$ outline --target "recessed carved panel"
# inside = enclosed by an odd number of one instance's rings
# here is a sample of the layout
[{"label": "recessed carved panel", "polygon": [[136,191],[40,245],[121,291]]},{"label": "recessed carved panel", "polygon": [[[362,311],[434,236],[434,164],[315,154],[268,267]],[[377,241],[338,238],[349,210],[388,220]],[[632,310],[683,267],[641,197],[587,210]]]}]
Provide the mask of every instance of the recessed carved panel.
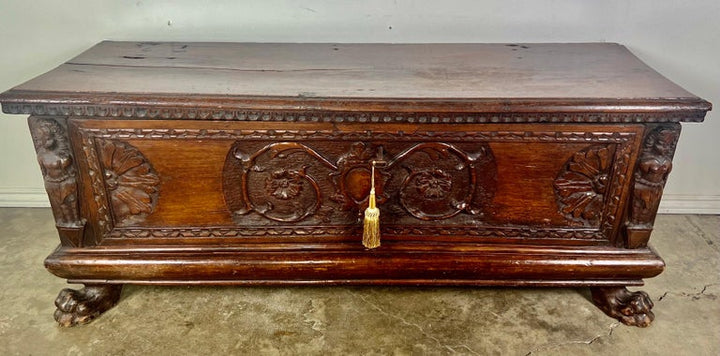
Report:
[{"label": "recessed carved panel", "polygon": [[[387,162],[376,170],[376,187],[384,236],[469,236],[531,239],[584,240],[601,242],[613,239],[621,221],[618,217],[627,187],[628,163],[634,161],[632,150],[636,142],[637,130],[582,131],[575,126],[567,130],[490,130],[448,131],[401,130],[395,131],[341,131],[327,125],[304,128],[262,129],[240,125],[211,125],[202,129],[185,127],[179,122],[167,123],[173,128],[163,128],[144,123],[133,129],[98,127],[89,122],[79,128],[81,137],[91,141],[163,141],[161,146],[172,147],[182,142],[184,148],[196,150],[212,140],[214,147],[228,144],[221,176],[224,207],[207,206],[215,212],[227,207],[228,218],[221,226],[182,230],[182,237],[214,238],[216,229],[225,229],[222,236],[291,238],[299,236],[329,237],[354,236],[361,232],[361,212],[365,208],[370,187],[370,162],[375,159]],[[494,150],[519,143],[529,144],[542,151],[546,145],[552,145],[551,153],[579,147],[608,147],[612,174],[606,183],[605,194],[591,183],[593,195],[605,195],[603,207],[591,225],[585,218],[539,224],[508,223],[501,219],[514,213],[512,204],[534,203],[534,196],[513,195],[515,200],[496,200],[500,178]],[[146,227],[120,226],[107,235],[113,238],[174,237],[153,223]],[[526,178],[531,184],[530,191],[555,198],[557,192],[553,182],[560,173]],[[525,162],[522,157],[508,157],[503,154],[504,171],[513,175],[522,174]],[[557,203],[552,200],[547,208],[557,211]],[[549,179],[550,186],[535,183]],[[504,184],[502,189],[519,189]],[[598,166],[607,169],[606,163]]]}]

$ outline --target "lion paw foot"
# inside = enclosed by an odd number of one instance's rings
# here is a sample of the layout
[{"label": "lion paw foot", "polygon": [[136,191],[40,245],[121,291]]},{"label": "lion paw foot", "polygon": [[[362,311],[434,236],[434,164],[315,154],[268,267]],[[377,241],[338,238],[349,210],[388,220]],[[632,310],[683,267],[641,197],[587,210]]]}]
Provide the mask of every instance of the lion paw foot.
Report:
[{"label": "lion paw foot", "polygon": [[620,321],[624,324],[632,326],[645,327],[649,326],[654,319],[654,315],[651,311],[653,304],[648,294],[642,291],[634,292],[630,292],[624,287],[598,287],[591,288],[593,301],[596,305],[608,315]]},{"label": "lion paw foot", "polygon": [[91,285],[79,290],[67,289],[63,289],[59,294],[55,301],[57,309],[54,314],[54,318],[61,326],[66,327],[87,324],[112,307],[118,302],[122,286],[120,285]]}]

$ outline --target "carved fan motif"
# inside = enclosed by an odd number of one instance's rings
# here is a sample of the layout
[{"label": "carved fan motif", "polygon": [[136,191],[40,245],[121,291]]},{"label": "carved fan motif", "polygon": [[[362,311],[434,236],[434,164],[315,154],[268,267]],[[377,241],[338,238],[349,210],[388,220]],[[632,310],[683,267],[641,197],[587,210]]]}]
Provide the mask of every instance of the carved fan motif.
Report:
[{"label": "carved fan motif", "polygon": [[554,186],[560,211],[569,219],[587,225],[597,225],[601,219],[605,195],[609,181],[613,153],[610,147],[604,146],[592,146],[588,148],[575,153],[565,166],[554,182]]},{"label": "carved fan motif", "polygon": [[137,148],[125,143],[116,141],[101,141],[100,146],[100,158],[102,165],[105,185],[109,193],[113,211],[118,224],[126,224],[134,222],[151,213],[157,200],[158,187],[160,179],[150,164]]}]

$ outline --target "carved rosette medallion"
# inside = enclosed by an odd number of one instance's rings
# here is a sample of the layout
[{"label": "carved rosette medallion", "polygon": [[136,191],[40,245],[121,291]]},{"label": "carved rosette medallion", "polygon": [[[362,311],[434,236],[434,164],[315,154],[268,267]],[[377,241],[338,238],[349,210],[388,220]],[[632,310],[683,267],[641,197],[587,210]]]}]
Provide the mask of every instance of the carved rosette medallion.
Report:
[{"label": "carved rosette medallion", "polygon": [[452,145],[441,143],[420,143],[401,153],[392,163],[401,162],[400,166],[407,172],[398,188],[400,205],[412,216],[421,220],[436,220],[447,219],[463,212],[480,215],[494,195],[497,175],[493,156],[488,146],[483,145],[472,155]]},{"label": "carved rosette medallion", "polygon": [[103,140],[98,143],[98,148],[103,180],[109,196],[116,225],[125,226],[142,220],[152,212],[157,202],[160,179],[151,165],[138,149],[127,143],[113,140]]},{"label": "carved rosette medallion", "polygon": [[[248,154],[239,147],[232,148],[230,162],[226,162],[225,175],[229,174],[238,179],[231,182],[226,182],[226,199],[235,216],[245,216],[251,212],[255,212],[268,219],[279,222],[297,222],[317,212],[322,198],[321,188],[314,177],[308,174],[308,168],[313,167],[319,162],[321,166],[333,165],[329,162],[324,162],[319,154],[303,144],[290,142],[282,142],[267,145],[252,154]],[[228,199],[228,195],[237,196],[233,199]]]},{"label": "carved rosette medallion", "polygon": [[566,218],[585,226],[597,226],[602,218],[604,203],[611,175],[612,161],[614,154],[614,148],[607,146],[595,145],[575,153],[567,162],[554,182],[554,187],[559,208]]}]

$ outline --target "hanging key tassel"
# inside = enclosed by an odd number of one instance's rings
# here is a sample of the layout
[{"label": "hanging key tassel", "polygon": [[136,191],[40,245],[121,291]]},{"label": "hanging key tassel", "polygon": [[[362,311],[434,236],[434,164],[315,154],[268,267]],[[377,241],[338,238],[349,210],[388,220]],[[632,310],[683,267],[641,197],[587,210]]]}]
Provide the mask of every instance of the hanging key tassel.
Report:
[{"label": "hanging key tassel", "polygon": [[371,171],[371,188],[369,198],[369,205],[364,214],[363,233],[363,238],[362,242],[365,247],[369,249],[380,247],[380,211],[376,206],[375,183],[375,161],[373,161]]}]

